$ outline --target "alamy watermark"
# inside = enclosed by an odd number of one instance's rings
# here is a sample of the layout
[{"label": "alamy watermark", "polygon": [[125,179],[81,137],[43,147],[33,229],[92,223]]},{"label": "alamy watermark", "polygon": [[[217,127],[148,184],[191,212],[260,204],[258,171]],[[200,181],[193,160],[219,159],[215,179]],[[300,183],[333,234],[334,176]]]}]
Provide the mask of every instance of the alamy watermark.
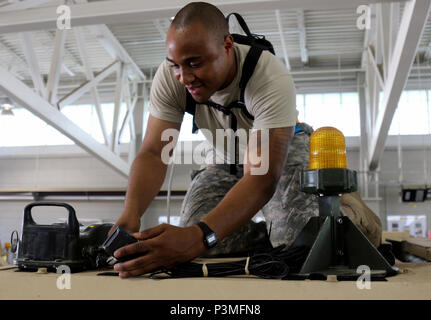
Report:
[{"label": "alamy watermark", "polygon": [[359,290],[368,289],[368,290],[371,289],[371,271],[369,266],[365,265],[360,265],[359,267],[358,265],[356,272],[360,275],[356,282],[356,285]]},{"label": "alamy watermark", "polygon": [[60,265],[57,269],[56,274],[61,274],[57,279],[56,283],[57,289],[62,290],[66,289],[69,290],[71,289],[71,270],[69,266],[65,265]]},{"label": "alamy watermark", "polygon": [[[214,155],[213,164],[234,164],[237,157],[237,164],[245,164],[250,165],[250,171],[251,175],[263,175],[267,173],[269,168],[269,129],[255,130],[238,129],[235,133],[232,129],[216,129],[214,138],[212,131],[205,129],[200,129],[207,140],[211,142],[216,150],[223,151],[226,156],[222,157]],[[194,148],[192,154],[184,154],[184,157],[176,158],[172,157],[173,152],[176,145],[181,155],[181,147],[187,143],[177,144],[179,135],[179,131],[175,129],[165,129],[161,136],[161,141],[169,141],[163,148],[161,154],[162,162],[167,165],[173,162],[176,164],[209,164],[208,159],[203,153],[208,144],[204,141]],[[239,147],[235,153],[235,140],[238,146],[243,146],[247,145],[247,155],[243,149]]]},{"label": "alamy watermark", "polygon": [[56,12],[58,16],[56,21],[57,27],[60,30],[71,29],[71,8],[67,5],[61,5],[57,7]]},{"label": "alamy watermark", "polygon": [[371,11],[370,6],[366,5],[361,5],[357,7],[356,12],[356,13],[360,14],[356,21],[356,25],[359,30],[363,30],[365,29],[369,30],[371,27]]}]

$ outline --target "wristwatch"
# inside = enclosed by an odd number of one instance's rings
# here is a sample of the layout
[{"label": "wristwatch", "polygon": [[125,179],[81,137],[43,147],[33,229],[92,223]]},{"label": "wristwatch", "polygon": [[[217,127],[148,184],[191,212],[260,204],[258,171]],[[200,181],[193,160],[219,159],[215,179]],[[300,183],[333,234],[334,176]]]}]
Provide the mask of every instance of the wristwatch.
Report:
[{"label": "wristwatch", "polygon": [[201,221],[196,225],[203,231],[204,237],[204,242],[205,246],[209,249],[214,247],[217,245],[218,241],[218,239],[216,233],[212,230],[211,230],[207,224]]}]

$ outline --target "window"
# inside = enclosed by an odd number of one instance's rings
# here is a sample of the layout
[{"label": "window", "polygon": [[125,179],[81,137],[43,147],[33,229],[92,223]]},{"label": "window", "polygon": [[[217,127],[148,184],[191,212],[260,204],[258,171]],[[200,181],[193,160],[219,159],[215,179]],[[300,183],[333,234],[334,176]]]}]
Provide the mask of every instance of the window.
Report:
[{"label": "window", "polygon": [[321,127],[328,126],[334,127],[342,131],[345,136],[360,136],[360,129],[359,106],[358,95],[355,91],[351,93],[340,93],[312,94],[297,94],[297,109],[299,112],[299,121],[304,122],[312,126],[315,130]]},{"label": "window", "polygon": [[[73,141],[68,138],[36,116],[24,108],[13,108],[14,116],[0,116],[0,146],[26,146],[49,145],[74,145]],[[99,123],[95,107],[87,104],[88,105],[81,105],[67,106],[62,109],[62,113],[79,127],[98,141],[103,143],[103,135]],[[109,134],[112,130],[114,103],[109,104],[102,104],[102,107],[106,128]],[[130,130],[127,124],[120,139],[121,144],[130,142]],[[123,119],[127,109],[124,103],[120,110],[120,119]]]},{"label": "window", "polygon": [[[358,94],[354,92],[347,93],[297,94],[296,98],[299,120],[307,123],[315,129],[325,126],[332,126],[342,131],[345,136],[360,136],[360,126]],[[73,145],[72,141],[22,107],[13,109],[14,116],[0,116],[0,146],[68,145]],[[429,103],[431,96],[431,91],[408,90],[402,93],[398,107],[396,111],[389,131],[389,135],[418,135],[431,134],[431,117]],[[103,136],[94,105],[81,105],[67,106],[62,109],[62,113],[99,142],[103,143]],[[186,113],[181,127],[179,141],[205,140],[202,133],[192,134],[192,116]],[[107,131],[110,135],[112,127],[114,107],[113,103],[102,104],[102,108]],[[130,139],[130,129],[128,125],[124,129],[123,134],[120,138],[120,143],[128,143]],[[127,108],[123,103],[120,112],[120,120],[126,115]],[[144,116],[144,133],[149,113],[146,105]]]},{"label": "window", "polygon": [[[180,216],[171,216],[170,219],[170,224],[175,226],[179,226],[180,222]],[[159,224],[168,223],[168,217],[166,216],[159,216],[158,221]]]},{"label": "window", "polygon": [[431,99],[431,91],[419,91],[409,90],[402,93],[399,103],[393,118],[391,126],[389,130],[389,135],[418,135],[431,134],[430,128],[431,114],[430,115],[429,99]]}]

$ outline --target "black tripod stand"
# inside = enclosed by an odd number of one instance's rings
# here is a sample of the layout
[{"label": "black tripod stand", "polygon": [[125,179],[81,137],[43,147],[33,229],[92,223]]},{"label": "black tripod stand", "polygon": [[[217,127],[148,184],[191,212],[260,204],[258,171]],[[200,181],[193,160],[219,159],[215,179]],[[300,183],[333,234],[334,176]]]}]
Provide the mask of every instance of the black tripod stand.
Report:
[{"label": "black tripod stand", "polygon": [[303,171],[301,175],[301,191],[318,195],[319,207],[319,216],[310,219],[290,248],[305,247],[309,249],[308,256],[296,276],[305,277],[319,277],[324,278],[329,275],[335,275],[340,279],[356,279],[362,274],[356,270],[360,266],[369,267],[371,279],[382,278],[397,274],[397,268],[391,267],[387,261],[348,217],[341,214],[339,205],[341,194],[356,191],[357,187],[356,172],[348,169],[316,169],[318,170]]}]

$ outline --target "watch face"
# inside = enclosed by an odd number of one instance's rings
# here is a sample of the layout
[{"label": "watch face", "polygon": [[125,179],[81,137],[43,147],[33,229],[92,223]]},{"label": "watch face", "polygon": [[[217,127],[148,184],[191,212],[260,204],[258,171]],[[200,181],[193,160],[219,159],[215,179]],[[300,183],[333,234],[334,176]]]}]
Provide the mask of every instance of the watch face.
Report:
[{"label": "watch face", "polygon": [[217,237],[215,233],[213,233],[209,234],[206,238],[208,247],[212,247],[216,245],[218,240],[217,241]]}]

